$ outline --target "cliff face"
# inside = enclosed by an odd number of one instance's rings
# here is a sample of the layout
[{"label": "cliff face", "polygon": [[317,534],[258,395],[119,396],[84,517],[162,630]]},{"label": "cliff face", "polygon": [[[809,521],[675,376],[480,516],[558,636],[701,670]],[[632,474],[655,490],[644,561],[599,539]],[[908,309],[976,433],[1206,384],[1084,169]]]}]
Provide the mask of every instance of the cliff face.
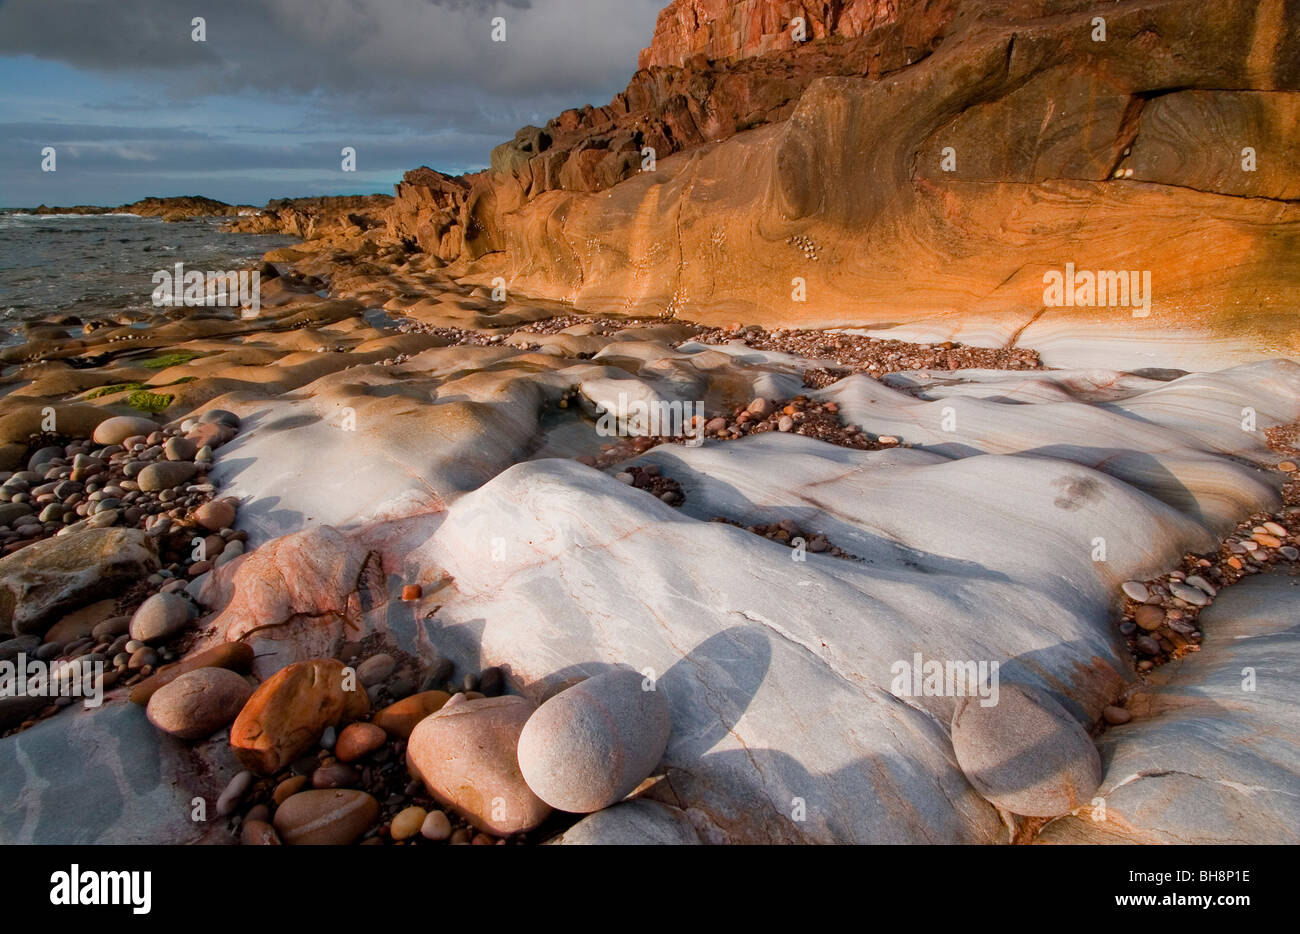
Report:
[{"label": "cliff face", "polygon": [[[628,89],[605,107],[569,111],[493,150],[491,170],[454,181],[430,172],[400,185],[391,229],[466,270],[505,275],[513,290],[602,310],[679,315],[714,323],[910,325],[957,337],[1006,341],[1097,322],[1160,339],[1174,326],[1255,340],[1263,351],[1296,351],[1294,308],[1300,293],[1300,174],[1293,157],[1300,144],[1300,5],[1291,0],[1226,5],[1210,0],[1149,0],[1106,7],[1104,40],[1097,34],[1095,3],[1021,0],[811,4],[679,0],[668,7]],[[1043,278],[1068,267],[1152,284],[1127,305],[1051,302]],[[805,14],[817,38],[788,48],[777,24]],[[653,167],[641,161],[646,145],[657,150]]]},{"label": "cliff face", "polygon": [[[701,4],[673,4],[661,14],[652,46],[641,54],[650,64],[636,71],[626,89],[605,106],[566,110],[543,127],[525,127],[491,152],[491,170],[454,179],[424,167],[409,174],[399,186],[391,220],[395,234],[416,236],[420,247],[449,261],[461,256],[471,259],[505,250],[508,218],[549,191],[599,192],[656,167],[661,159],[789,118],[807,87],[820,77],[885,75],[905,68],[933,51],[956,8],[956,0],[928,0],[914,4],[906,21],[897,18],[894,3],[862,0],[816,5],[751,1],[732,3],[710,0]],[[789,18],[804,15],[810,41],[795,43]],[[731,26],[724,30],[715,29],[715,8]],[[816,41],[815,37],[835,36],[832,42]]]},{"label": "cliff face", "polygon": [[708,59],[732,60],[792,49],[798,44],[791,26],[796,18],[802,19],[806,38],[812,41],[835,36],[852,38],[866,35],[879,27],[899,21],[899,5],[907,0],[835,0],[817,3],[791,2],[787,0],[674,0],[659,13],[652,44],[640,53],[637,67],[642,70],[655,66],[682,66],[692,57],[701,55]]}]

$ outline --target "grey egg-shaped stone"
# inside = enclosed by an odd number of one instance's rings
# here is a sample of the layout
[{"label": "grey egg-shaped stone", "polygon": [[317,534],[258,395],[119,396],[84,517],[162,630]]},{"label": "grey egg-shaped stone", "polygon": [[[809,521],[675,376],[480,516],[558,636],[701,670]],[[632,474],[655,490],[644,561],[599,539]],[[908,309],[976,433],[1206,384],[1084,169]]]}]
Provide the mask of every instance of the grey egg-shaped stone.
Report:
[{"label": "grey egg-shaped stone", "polygon": [[1051,696],[1033,687],[1003,683],[994,697],[997,702],[984,707],[982,697],[967,697],[960,700],[952,719],[952,740],[959,767],[979,794],[998,807],[1023,816],[1052,817],[1066,814],[1089,802],[1102,780],[1101,758],[1091,738],[1075,718]]},{"label": "grey egg-shaped stone", "polygon": [[191,605],[186,599],[172,592],[155,594],[143,602],[132,617],[129,629],[132,639],[147,643],[164,640],[178,633],[188,625],[190,620]]},{"label": "grey egg-shaped stone", "polygon": [[671,729],[668,701],[659,687],[632,669],[620,668],[586,680],[548,699],[530,718],[520,736],[518,752],[520,770],[532,792],[554,808],[577,813],[590,813],[620,801],[649,776],[664,754]]}]

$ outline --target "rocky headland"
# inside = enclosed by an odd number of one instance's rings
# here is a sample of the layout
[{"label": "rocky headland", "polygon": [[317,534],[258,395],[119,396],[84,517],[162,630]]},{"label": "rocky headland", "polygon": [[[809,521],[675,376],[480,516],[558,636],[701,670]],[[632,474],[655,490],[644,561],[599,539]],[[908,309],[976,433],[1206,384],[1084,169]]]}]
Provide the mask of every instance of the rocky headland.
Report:
[{"label": "rocky headland", "polygon": [[[105,670],[104,703],[22,696],[0,698],[0,782],[12,800],[0,821],[4,842],[342,844],[1300,842],[1300,770],[1294,617],[1300,593],[1300,406],[1294,162],[1300,36],[1284,5],[1142,0],[1106,8],[1106,40],[1093,40],[1095,4],[673,0],[626,91],[605,107],[571,110],[493,150],[490,170],[458,178],[416,168],[387,196],[277,201],[231,229],[304,238],[264,257],[259,308],[158,308],[152,319],[33,325],[0,359],[0,657]],[[1044,272],[1065,267],[1151,271],[1150,315],[1125,307],[1043,307]],[[999,666],[997,698],[957,693],[929,680],[930,664]],[[1260,154],[1256,174],[1235,172],[1243,145]],[[635,413],[680,415],[665,428]]]}]

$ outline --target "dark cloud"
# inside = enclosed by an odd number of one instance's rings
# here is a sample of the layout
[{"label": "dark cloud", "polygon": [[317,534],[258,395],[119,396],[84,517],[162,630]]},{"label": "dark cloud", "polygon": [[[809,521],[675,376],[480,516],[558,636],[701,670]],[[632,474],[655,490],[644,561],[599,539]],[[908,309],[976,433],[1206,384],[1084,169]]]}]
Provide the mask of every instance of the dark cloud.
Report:
[{"label": "dark cloud", "polygon": [[[634,71],[636,50],[648,42],[652,20],[663,0],[196,0],[183,4],[170,0],[7,0],[0,8],[0,54],[26,54],[79,67],[121,73],[169,72],[166,94],[175,98],[245,90],[360,96],[375,92],[392,93],[413,84],[434,96],[451,88],[474,89],[506,97],[605,90]],[[206,42],[191,41],[191,20],[198,15],[206,20]],[[492,42],[492,19],[499,15],[506,20],[506,42]]]},{"label": "dark cloud", "polygon": [[[92,120],[70,114],[79,101],[70,98],[64,115],[39,123],[13,121],[0,127],[0,192],[11,203],[22,203],[25,185],[44,193],[55,180],[28,178],[40,145],[60,146],[60,168],[78,173],[81,198],[97,177],[114,190],[148,165],[162,182],[169,172],[209,172],[213,183],[229,193],[241,174],[298,171],[301,187],[291,177],[276,194],[295,195],[302,188],[323,184],[342,144],[358,148],[360,165],[399,171],[423,163],[450,171],[484,166],[489,149],[526,123],[542,122],[569,107],[604,103],[626,84],[663,0],[175,0],[0,0],[0,57],[28,56],[84,72],[88,98],[96,83],[124,90],[96,108]],[[191,19],[205,17],[207,42],[192,42]],[[506,42],[492,42],[492,19],[505,17]]]}]

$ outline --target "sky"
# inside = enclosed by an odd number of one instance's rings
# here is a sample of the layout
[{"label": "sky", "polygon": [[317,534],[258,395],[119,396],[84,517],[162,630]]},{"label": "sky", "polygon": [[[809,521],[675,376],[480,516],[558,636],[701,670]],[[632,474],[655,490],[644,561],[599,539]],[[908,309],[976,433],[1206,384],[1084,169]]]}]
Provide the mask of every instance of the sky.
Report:
[{"label": "sky", "polygon": [[[453,175],[486,167],[490,149],[527,124],[543,124],[566,108],[606,104],[635,71],[637,52],[650,42],[657,12],[668,0],[0,0],[0,206],[125,204],[146,196],[202,195],[233,203],[262,205],[270,198],[391,191],[404,171],[424,164]],[[342,147],[356,149],[356,172],[342,170]],[[505,42],[492,41],[495,16],[505,20]],[[42,171],[44,148],[54,147],[54,172]],[[205,41],[194,41],[196,16],[204,19]]]}]

